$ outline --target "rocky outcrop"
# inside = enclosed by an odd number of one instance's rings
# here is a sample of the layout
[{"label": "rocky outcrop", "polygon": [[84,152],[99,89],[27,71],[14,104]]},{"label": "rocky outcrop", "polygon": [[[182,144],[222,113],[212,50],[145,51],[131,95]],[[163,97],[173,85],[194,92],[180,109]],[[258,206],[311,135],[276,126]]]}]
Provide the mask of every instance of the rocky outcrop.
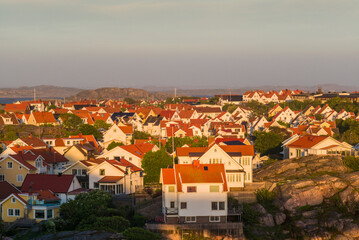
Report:
[{"label": "rocky outcrop", "polygon": [[[255,178],[265,180],[277,184],[273,191],[277,194],[273,204],[277,207],[277,211],[270,214],[266,211],[261,210],[262,214],[259,220],[260,224],[267,227],[274,225],[284,225],[288,223],[287,219],[294,224],[294,228],[298,228],[302,234],[310,239],[359,239],[359,226],[357,223],[356,213],[359,205],[359,172],[352,172],[349,168],[344,165],[341,157],[305,157],[297,159],[288,159],[276,162],[259,170],[254,174]],[[262,209],[257,206],[256,209]],[[274,221],[271,221],[271,216]]]}]

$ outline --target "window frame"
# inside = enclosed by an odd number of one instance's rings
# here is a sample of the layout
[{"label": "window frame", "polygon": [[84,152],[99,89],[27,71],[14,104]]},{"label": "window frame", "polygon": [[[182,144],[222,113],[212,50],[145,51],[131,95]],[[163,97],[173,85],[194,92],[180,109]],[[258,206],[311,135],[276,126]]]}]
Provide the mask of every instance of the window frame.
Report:
[{"label": "window frame", "polygon": [[197,192],[197,186],[187,186],[187,193],[193,193]]},{"label": "window frame", "polygon": [[187,202],[180,202],[180,209],[188,209],[187,206],[188,208],[187,203]]},{"label": "window frame", "polygon": [[[209,222],[220,222],[221,221],[220,216],[209,216]],[[214,219],[210,219],[213,218],[218,218],[218,220]]]},{"label": "window frame", "polygon": [[12,161],[8,161],[7,164],[7,169],[13,169],[13,162]]}]

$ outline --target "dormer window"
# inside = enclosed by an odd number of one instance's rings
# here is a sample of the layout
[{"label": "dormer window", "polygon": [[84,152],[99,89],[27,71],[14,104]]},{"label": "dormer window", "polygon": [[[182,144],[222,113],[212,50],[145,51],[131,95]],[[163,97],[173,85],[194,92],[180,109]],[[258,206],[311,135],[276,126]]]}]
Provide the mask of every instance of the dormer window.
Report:
[{"label": "dormer window", "polygon": [[43,166],[42,161],[41,159],[36,159],[35,164],[36,168],[41,168]]}]

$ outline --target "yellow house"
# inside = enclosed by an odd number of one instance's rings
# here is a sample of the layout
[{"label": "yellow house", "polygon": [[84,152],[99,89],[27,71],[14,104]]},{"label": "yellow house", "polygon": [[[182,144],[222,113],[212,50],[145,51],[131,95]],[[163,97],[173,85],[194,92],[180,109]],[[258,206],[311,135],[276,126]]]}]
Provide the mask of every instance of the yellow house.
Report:
[{"label": "yellow house", "polygon": [[5,180],[17,187],[21,187],[22,184],[27,174],[32,173],[36,173],[38,169],[34,166],[19,157],[15,157],[18,155],[12,155],[0,160],[0,181],[5,181]]},{"label": "yellow house", "polygon": [[268,111],[268,116],[271,117],[275,116],[276,114],[283,110],[282,107],[281,108],[279,104],[275,105],[274,107]]},{"label": "yellow house", "polygon": [[1,217],[4,222],[9,223],[14,222],[21,218],[35,220],[38,222],[45,220],[51,219],[55,218],[59,216],[60,199],[53,194],[50,190],[45,190],[43,191],[39,191],[35,193],[13,193],[3,200],[0,204],[2,211]]}]

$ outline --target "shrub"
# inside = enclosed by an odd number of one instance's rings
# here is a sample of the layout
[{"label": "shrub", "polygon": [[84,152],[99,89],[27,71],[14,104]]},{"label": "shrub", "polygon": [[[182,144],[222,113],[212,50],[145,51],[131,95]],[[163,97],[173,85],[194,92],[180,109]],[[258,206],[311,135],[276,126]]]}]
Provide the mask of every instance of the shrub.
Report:
[{"label": "shrub", "polygon": [[259,189],[254,193],[256,193],[256,197],[257,201],[261,204],[269,203],[273,202],[275,197],[275,193],[273,192],[271,192],[267,189]]},{"label": "shrub", "polygon": [[257,211],[251,208],[248,203],[243,203],[243,220],[246,225],[249,225],[258,223],[258,218],[260,215],[261,214]]},{"label": "shrub", "polygon": [[97,217],[94,223],[93,224],[93,228],[97,229],[98,230],[104,230],[116,232],[121,232],[128,228],[130,225],[129,221],[126,219],[120,216],[113,216],[111,217]]},{"label": "shrub", "polygon": [[136,213],[135,213],[133,217],[132,224],[132,226],[137,227],[143,227],[145,225],[146,221],[146,217],[140,214]]},{"label": "shrub", "polygon": [[142,228],[136,227],[132,227],[134,228],[130,228],[126,229],[123,233],[123,236],[126,237],[127,240],[152,240],[161,239],[161,237],[157,234],[153,233]]},{"label": "shrub", "polygon": [[351,169],[355,171],[358,171],[359,169],[359,158],[358,158],[351,156],[347,156],[343,158],[343,161],[344,165],[345,165]]}]

